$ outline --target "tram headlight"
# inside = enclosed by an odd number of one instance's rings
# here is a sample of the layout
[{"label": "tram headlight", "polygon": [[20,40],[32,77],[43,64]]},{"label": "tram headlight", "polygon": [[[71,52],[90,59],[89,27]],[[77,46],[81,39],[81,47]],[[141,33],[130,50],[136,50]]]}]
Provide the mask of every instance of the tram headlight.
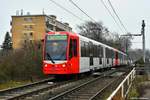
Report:
[{"label": "tram headlight", "polygon": [[62,67],[66,67],[66,64],[63,64]]},{"label": "tram headlight", "polygon": [[45,67],[47,67],[47,64],[45,64]]}]

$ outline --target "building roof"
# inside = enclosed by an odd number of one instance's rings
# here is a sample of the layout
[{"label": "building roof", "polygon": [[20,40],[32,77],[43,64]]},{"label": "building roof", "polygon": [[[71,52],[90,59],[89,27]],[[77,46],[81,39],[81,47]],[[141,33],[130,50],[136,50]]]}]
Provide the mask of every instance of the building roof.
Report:
[{"label": "building roof", "polygon": [[38,14],[33,15],[35,14],[31,15],[12,15],[12,17],[24,17],[37,16],[49,16],[47,15],[40,14],[42,15]]}]

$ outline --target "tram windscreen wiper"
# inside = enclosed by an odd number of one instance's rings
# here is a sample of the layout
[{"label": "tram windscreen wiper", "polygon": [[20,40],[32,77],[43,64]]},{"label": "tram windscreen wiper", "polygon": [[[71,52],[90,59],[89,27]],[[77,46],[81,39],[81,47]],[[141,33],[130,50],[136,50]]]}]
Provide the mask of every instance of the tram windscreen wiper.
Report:
[{"label": "tram windscreen wiper", "polygon": [[52,58],[49,53],[46,53],[47,56],[49,60],[52,60],[50,61],[54,64],[55,63],[53,59]]}]

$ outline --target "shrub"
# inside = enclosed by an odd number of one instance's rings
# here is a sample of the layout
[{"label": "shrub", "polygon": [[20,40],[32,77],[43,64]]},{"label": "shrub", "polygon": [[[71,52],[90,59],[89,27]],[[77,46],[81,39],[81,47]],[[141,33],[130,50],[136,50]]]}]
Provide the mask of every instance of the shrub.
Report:
[{"label": "shrub", "polygon": [[41,48],[37,48],[37,47],[31,44],[29,46],[18,50],[11,50],[4,53],[2,57],[1,55],[0,64],[0,82],[2,82],[10,80],[29,80],[33,81],[34,79],[43,78],[44,76],[42,72],[42,50]]}]

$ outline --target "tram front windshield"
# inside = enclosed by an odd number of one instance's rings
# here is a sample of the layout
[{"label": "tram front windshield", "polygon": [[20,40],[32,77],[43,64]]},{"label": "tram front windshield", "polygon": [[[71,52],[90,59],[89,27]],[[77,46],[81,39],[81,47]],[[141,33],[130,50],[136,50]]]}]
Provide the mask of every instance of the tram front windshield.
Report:
[{"label": "tram front windshield", "polygon": [[46,50],[45,53],[46,53],[45,56],[45,60],[52,60],[50,61],[54,62],[54,60],[66,60],[66,55],[67,51],[66,53],[67,49],[67,35],[47,35],[46,40],[46,42],[45,46],[46,44],[45,49]]}]

